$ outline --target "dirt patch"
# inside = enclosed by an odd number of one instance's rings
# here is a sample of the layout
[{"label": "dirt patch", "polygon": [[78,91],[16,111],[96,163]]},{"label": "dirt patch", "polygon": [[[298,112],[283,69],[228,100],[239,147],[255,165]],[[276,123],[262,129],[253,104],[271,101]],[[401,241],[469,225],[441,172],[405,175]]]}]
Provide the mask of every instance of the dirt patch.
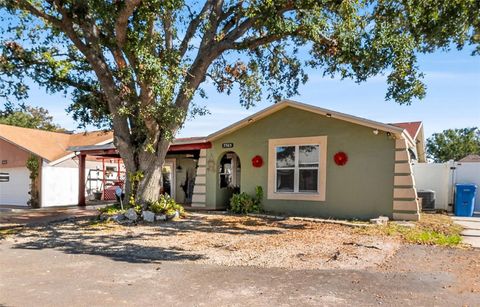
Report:
[{"label": "dirt patch", "polygon": [[400,274],[417,273],[419,276],[423,273],[434,274],[441,272],[454,275],[454,279],[450,280],[443,288],[457,294],[468,293],[478,295],[478,301],[480,304],[480,250],[476,249],[465,249],[434,246],[404,245],[393,257],[386,262],[376,267],[375,270],[383,272],[397,272]]},{"label": "dirt patch", "polygon": [[169,261],[193,261],[197,263],[233,266],[250,266],[307,269],[360,269],[380,265],[393,255],[400,245],[397,239],[383,236],[365,235],[348,226],[302,221],[286,220],[282,221],[251,217],[224,215],[194,214],[180,221],[146,225],[124,226],[113,224],[92,224],[85,221],[79,221],[75,223],[61,223],[28,230],[7,239],[14,241],[18,248],[56,248],[71,253],[85,253],[106,255],[118,260],[128,260],[134,262]]}]

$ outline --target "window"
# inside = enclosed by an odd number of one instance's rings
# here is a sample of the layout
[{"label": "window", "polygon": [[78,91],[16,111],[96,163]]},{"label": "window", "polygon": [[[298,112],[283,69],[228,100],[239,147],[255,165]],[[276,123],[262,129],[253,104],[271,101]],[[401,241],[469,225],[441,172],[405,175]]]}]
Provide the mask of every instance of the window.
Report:
[{"label": "window", "polygon": [[269,176],[268,199],[274,199],[319,200],[325,200],[326,154],[326,137],[323,136],[319,137],[310,137],[287,139],[275,139],[269,140]]},{"label": "window", "polygon": [[9,173],[1,172],[0,173],[0,182],[9,182],[9,177],[10,179]]},{"label": "window", "polygon": [[220,188],[235,187],[240,183],[240,162],[237,155],[233,152],[229,152],[224,155],[220,161],[219,169],[220,183]]},{"label": "window", "polygon": [[276,192],[285,192],[290,193],[294,192],[317,193],[318,189],[319,163],[319,145],[297,145],[293,146],[275,146],[276,156]]}]

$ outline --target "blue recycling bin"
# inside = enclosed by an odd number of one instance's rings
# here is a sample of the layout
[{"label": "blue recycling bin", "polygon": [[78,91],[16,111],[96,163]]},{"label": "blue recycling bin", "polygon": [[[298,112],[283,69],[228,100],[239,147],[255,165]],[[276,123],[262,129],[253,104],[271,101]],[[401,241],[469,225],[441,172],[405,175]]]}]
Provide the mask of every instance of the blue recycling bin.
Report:
[{"label": "blue recycling bin", "polygon": [[458,216],[472,217],[474,212],[475,200],[476,195],[477,191],[477,186],[474,184],[456,184],[455,211],[455,215]]}]

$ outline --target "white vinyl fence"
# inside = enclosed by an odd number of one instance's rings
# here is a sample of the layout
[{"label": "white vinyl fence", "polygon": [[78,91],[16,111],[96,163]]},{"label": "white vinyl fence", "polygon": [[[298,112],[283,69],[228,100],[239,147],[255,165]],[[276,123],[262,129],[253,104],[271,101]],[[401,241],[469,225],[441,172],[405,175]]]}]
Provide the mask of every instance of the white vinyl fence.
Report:
[{"label": "white vinyl fence", "polygon": [[[412,166],[417,191],[420,190],[431,190],[435,191],[436,198],[435,205],[436,209],[441,209],[450,211],[453,209],[455,184],[460,184],[471,183],[476,184],[480,189],[480,163],[463,163],[450,161],[445,163],[417,163]],[[480,193],[478,193],[475,202],[475,211],[480,211]]]}]

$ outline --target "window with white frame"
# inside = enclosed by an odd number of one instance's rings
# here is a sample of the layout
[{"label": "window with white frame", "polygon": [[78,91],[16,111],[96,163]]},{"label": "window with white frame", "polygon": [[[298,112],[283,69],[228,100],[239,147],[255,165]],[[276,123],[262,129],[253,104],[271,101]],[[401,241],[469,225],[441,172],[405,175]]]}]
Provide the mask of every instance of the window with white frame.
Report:
[{"label": "window with white frame", "polygon": [[326,136],[320,136],[318,137],[306,137],[282,139],[273,139],[269,140],[269,176],[268,199],[316,200],[325,200],[326,156]]},{"label": "window with white frame", "polygon": [[319,145],[311,145],[279,146],[275,147],[276,155],[276,192],[297,193],[318,193],[319,162]]}]

